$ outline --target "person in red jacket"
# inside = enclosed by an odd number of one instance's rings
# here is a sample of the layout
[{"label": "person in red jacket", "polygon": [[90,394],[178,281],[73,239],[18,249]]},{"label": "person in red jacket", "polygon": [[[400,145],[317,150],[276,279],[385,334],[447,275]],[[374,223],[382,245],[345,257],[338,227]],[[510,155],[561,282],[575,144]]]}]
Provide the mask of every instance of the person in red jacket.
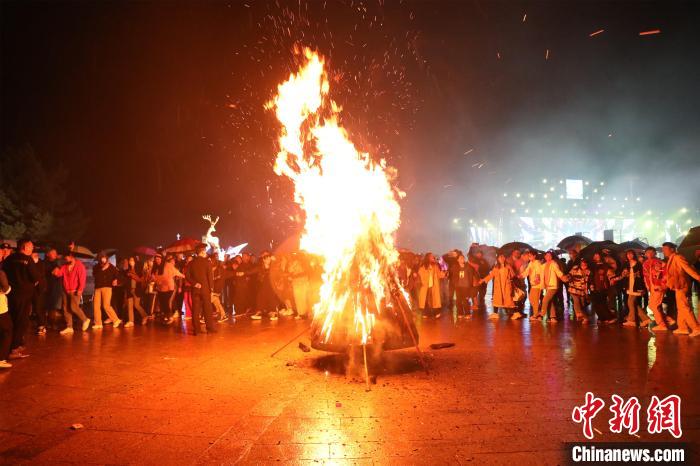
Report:
[{"label": "person in red jacket", "polygon": [[65,256],[66,262],[61,268],[56,270],[55,275],[62,277],[64,293],[63,298],[63,311],[67,326],[60,333],[64,335],[68,335],[73,333],[73,314],[77,315],[82,323],[82,330],[85,331],[89,328],[91,320],[86,316],[80,306],[82,295],[85,288],[86,278],[86,271],[84,265],[74,257],[72,250]]}]

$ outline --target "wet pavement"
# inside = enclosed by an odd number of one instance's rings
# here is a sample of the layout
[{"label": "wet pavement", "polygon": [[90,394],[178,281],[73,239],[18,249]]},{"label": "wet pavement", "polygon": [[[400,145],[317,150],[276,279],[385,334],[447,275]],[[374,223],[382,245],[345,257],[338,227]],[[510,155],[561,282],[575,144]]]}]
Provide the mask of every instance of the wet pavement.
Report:
[{"label": "wet pavement", "polygon": [[[279,464],[533,464],[560,464],[566,461],[562,442],[584,440],[580,426],[571,420],[572,407],[582,404],[587,390],[606,400],[606,408],[593,420],[597,441],[674,440],[670,433],[646,434],[646,408],[651,396],[681,395],[683,439],[697,447],[700,441],[700,340],[615,326],[599,328],[566,322],[555,325],[503,319],[493,323],[480,313],[472,320],[457,320],[445,315],[438,321],[419,320],[421,344],[431,373],[425,374],[414,350],[400,350],[370,360],[374,383],[367,393],[362,363],[346,369],[347,360],[335,354],[301,351],[296,340],[274,357],[269,356],[306,327],[307,323],[284,318],[277,322],[241,320],[222,324],[218,334],[189,336],[181,328],[153,326],[80,333],[65,338],[53,332],[44,337],[32,337],[29,344],[30,357],[17,363],[11,371],[0,372],[0,462],[7,464]],[[610,395],[637,396],[642,404],[640,437],[611,433],[608,427]],[[430,343],[455,342],[453,348],[429,350]],[[84,428],[70,429],[77,422]],[[299,341],[310,343],[305,334]]]}]

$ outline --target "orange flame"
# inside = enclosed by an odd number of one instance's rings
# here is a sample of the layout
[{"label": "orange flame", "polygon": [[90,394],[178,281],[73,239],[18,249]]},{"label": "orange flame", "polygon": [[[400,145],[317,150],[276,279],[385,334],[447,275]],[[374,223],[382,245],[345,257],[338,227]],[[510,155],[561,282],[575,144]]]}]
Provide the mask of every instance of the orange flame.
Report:
[{"label": "orange flame", "polygon": [[277,174],[290,178],[294,184],[294,201],[305,211],[305,224],[300,243],[301,249],[322,257],[324,271],[319,303],[315,305],[313,325],[325,343],[339,336],[354,345],[371,342],[375,320],[389,291],[387,277],[399,257],[394,245],[394,235],[400,224],[400,207],[397,201],[404,194],[392,186],[396,173],[382,160],[377,163],[366,153],[357,150],[340,122],[341,109],[329,96],[330,86],[324,67],[324,58],[306,47],[299,54],[303,61],[297,73],[292,73],[288,80],[278,86],[278,93],[265,107],[274,110],[281,125],[280,146],[274,169]]}]

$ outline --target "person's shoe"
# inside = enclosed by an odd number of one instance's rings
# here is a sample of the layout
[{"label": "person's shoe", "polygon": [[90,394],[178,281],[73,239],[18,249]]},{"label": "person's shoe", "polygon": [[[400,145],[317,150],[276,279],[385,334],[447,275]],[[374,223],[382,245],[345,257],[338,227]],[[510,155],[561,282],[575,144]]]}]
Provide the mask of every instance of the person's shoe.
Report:
[{"label": "person's shoe", "polygon": [[679,328],[675,330],[674,329],[673,334],[678,335],[689,335],[689,334],[688,330]]},{"label": "person's shoe", "polygon": [[65,329],[59,332],[62,335],[70,335],[74,333],[74,329],[71,327],[66,327]]},{"label": "person's shoe", "polygon": [[650,329],[654,332],[662,332],[667,331],[670,329],[665,325],[657,325],[653,327]]},{"label": "person's shoe", "polygon": [[695,337],[700,336],[700,329],[696,329],[698,330],[695,330],[689,334],[689,337]]},{"label": "person's shoe", "polygon": [[47,331],[45,326],[39,326],[37,330],[37,335],[46,335]]},{"label": "person's shoe", "polygon": [[499,319],[499,317],[498,313],[491,313],[488,318],[490,320],[495,320]]},{"label": "person's shoe", "polygon": [[218,322],[224,322],[228,320],[229,318],[229,317],[225,315],[219,319],[218,318]]},{"label": "person's shoe", "polygon": [[6,360],[0,360],[0,369],[8,369],[13,367],[13,364],[12,364]]},{"label": "person's shoe", "polygon": [[516,312],[511,316],[511,320],[517,320],[523,318],[523,316],[520,312]]},{"label": "person's shoe", "polygon": [[115,329],[119,327],[119,326],[123,324],[123,321],[119,319],[118,320],[114,322],[113,328]]},{"label": "person's shoe", "polygon": [[19,349],[15,349],[10,353],[9,358],[10,360],[23,359],[29,357],[29,354],[24,353],[23,351]]},{"label": "person's shoe", "polygon": [[91,321],[91,319],[87,318],[86,319],[82,324],[82,331],[86,331],[89,329]]},{"label": "person's shoe", "polygon": [[141,324],[142,326],[146,326],[147,325],[149,321],[149,317],[147,316],[146,316],[142,318]]},{"label": "person's shoe", "polygon": [[622,325],[625,327],[636,327],[636,323],[632,321],[625,321]]},{"label": "person's shoe", "polygon": [[618,321],[614,318],[610,319],[602,321],[602,323],[608,325],[613,324]]},{"label": "person's shoe", "polygon": [[439,319],[441,317],[441,313],[439,312],[436,314],[435,314],[434,318],[437,319]]},{"label": "person's shoe", "polygon": [[262,314],[259,312],[256,313],[251,316],[252,321],[253,320],[261,320],[262,318]]},{"label": "person's shoe", "polygon": [[278,313],[276,312],[271,312],[269,315],[269,319],[272,321],[277,321],[278,319]]},{"label": "person's shoe", "polygon": [[672,327],[677,324],[677,321],[669,317],[668,318],[668,324],[667,322],[668,327]]},{"label": "person's shoe", "polygon": [[288,309],[284,308],[286,309],[282,309],[279,311],[279,315],[283,317],[288,317],[293,315],[294,313],[294,311],[290,309]]},{"label": "person's shoe", "polygon": [[548,321],[550,323],[557,323],[558,321],[559,320],[555,317],[551,317],[553,318],[549,318]]},{"label": "person's shoe", "polygon": [[103,325],[99,324],[96,324],[92,326],[92,329],[95,330],[101,330],[103,329]]},{"label": "person's shoe", "polygon": [[649,319],[647,319],[640,323],[640,326],[643,327],[647,327],[653,322]]},{"label": "person's shoe", "polygon": [[108,319],[107,319],[103,321],[104,325],[110,325],[114,323],[109,317]]},{"label": "person's shoe", "polygon": [[124,328],[129,328],[134,327],[134,323],[131,321],[129,321],[124,324]]}]

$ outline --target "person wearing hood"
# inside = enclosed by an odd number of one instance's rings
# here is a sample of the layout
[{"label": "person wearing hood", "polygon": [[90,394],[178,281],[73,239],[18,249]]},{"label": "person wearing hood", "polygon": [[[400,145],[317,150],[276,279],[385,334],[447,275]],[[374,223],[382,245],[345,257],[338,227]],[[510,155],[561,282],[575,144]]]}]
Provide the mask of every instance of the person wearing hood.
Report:
[{"label": "person wearing hood", "polygon": [[[97,257],[97,263],[93,268],[93,276],[95,285],[95,289],[93,299],[93,315],[95,322],[92,329],[98,330],[103,328],[102,319],[102,309],[104,309],[110,319],[112,320],[114,328],[118,328],[122,323],[118,316],[111,305],[112,293],[112,287],[118,285],[119,273],[115,266],[108,262],[106,254],[100,253]],[[133,326],[133,322],[131,322],[129,326]]]}]

